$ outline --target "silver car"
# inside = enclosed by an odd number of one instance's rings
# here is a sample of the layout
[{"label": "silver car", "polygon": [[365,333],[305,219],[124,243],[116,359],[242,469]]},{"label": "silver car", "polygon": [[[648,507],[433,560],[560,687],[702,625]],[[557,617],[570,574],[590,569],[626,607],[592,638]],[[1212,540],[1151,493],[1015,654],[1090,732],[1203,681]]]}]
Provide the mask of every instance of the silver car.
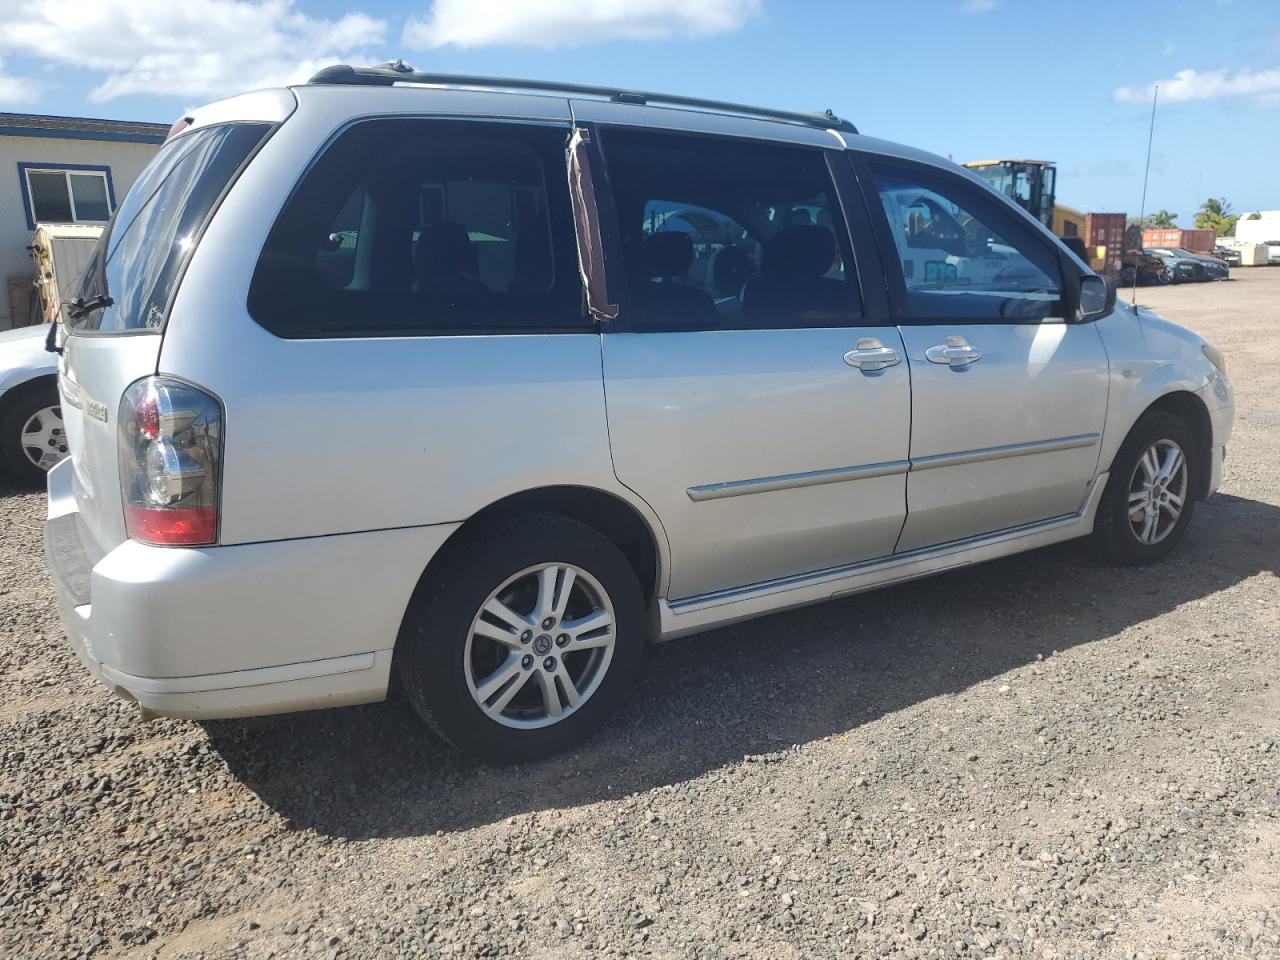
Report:
[{"label": "silver car", "polygon": [[395,677],[419,714],[458,748],[495,763],[537,758],[568,748],[595,730],[635,678],[646,644],[1092,534],[1104,555],[1126,565],[1159,561],[1182,539],[1196,502],[1217,489],[1232,421],[1233,397],[1219,350],[1146,310],[1133,310],[1035,220],[952,162],[865,136],[839,118],[613,90],[420,74],[401,66],[325,69],[307,84],[232,98],[191,112],[133,187],[104,234],[61,347],[60,390],[72,457],[50,472],[47,548],[68,635],[89,671],[148,715],[230,717],[380,701]]},{"label": "silver car", "polygon": [[66,456],[68,448],[59,404],[56,356],[46,349],[50,328],[47,323],[0,332],[0,476],[26,484],[44,484],[46,471]]}]

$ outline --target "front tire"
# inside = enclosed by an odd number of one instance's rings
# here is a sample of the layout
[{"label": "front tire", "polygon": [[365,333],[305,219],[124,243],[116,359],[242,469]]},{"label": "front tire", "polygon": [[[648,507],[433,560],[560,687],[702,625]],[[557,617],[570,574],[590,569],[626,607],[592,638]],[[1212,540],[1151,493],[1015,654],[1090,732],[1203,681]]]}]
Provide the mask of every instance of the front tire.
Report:
[{"label": "front tire", "polygon": [[397,660],[403,688],[415,711],[456,748],[484,762],[503,764],[538,760],[567,750],[589,737],[619,704],[638,672],[646,639],[644,604],[635,574],[618,547],[594,529],[559,515],[536,515],[484,526],[445,554],[411,601],[398,641]]},{"label": "front tire", "polygon": [[20,483],[35,486],[44,484],[47,472],[67,455],[67,441],[61,414],[59,393],[55,384],[40,382],[23,388],[7,403],[0,419],[0,460],[9,476]]},{"label": "front tire", "polygon": [[1171,552],[1184,535],[1193,513],[1199,481],[1199,453],[1193,433],[1181,419],[1159,410],[1143,416],[1133,428],[1115,457],[1095,520],[1094,539],[1105,556],[1122,565],[1145,565],[1162,559]]}]

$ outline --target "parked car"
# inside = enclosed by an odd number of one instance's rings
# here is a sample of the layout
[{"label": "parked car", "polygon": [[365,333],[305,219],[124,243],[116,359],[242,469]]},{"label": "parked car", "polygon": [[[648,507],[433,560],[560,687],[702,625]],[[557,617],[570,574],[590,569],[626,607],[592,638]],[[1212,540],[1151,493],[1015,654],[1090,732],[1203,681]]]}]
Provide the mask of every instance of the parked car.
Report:
[{"label": "parked car", "polygon": [[1145,248],[1146,252],[1163,258],[1175,282],[1216,280],[1229,278],[1229,269],[1227,264],[1218,258],[1196,253],[1180,248],[1157,248]]},{"label": "parked car", "polygon": [[1204,270],[1201,264],[1190,258],[1181,258],[1167,251],[1159,250],[1155,248],[1144,248],[1142,252],[1147,255],[1158,258],[1163,264],[1168,283],[1198,282],[1204,279]]},{"label": "parked car", "polygon": [[0,467],[9,478],[25,484],[44,483],[46,472],[65,457],[68,449],[58,393],[56,356],[44,348],[50,326],[42,324],[0,332]]},{"label": "parked car", "polygon": [[1192,251],[1185,248],[1172,248],[1172,252],[1179,256],[1186,257],[1198,260],[1206,265],[1208,271],[1205,280],[1224,279],[1229,278],[1229,265],[1226,260],[1215,253],[1211,254],[1202,252]]},{"label": "parked car", "polygon": [[1280,263],[1280,240],[1270,240],[1265,242],[1268,249],[1268,256],[1271,266]]},{"label": "parked car", "polygon": [[1166,284],[1172,282],[1172,274],[1164,258],[1138,250],[1130,250],[1123,253],[1121,276],[1121,283],[1126,286],[1150,284]]},{"label": "parked car", "polygon": [[1215,248],[1214,252],[1214,256],[1222,261],[1229,267],[1236,267],[1241,266],[1242,258],[1239,250],[1233,247],[1220,246]]},{"label": "parked car", "polygon": [[597,729],[634,679],[646,644],[1091,534],[1104,555],[1126,565],[1157,562],[1180,542],[1197,502],[1218,487],[1234,404],[1222,354],[1191,331],[1116,302],[1115,287],[1093,273],[1036,220],[950,161],[868,137],[829,114],[797,114],[622,91],[509,81],[462,85],[397,67],[324,69],[310,83],[243,96],[191,111],[133,186],[101,241],[67,325],[60,383],[72,458],[50,471],[46,546],[68,635],[87,668],[146,714],[221,718],[382,700],[394,670],[410,704],[458,748],[493,762],[528,760],[569,748]]}]

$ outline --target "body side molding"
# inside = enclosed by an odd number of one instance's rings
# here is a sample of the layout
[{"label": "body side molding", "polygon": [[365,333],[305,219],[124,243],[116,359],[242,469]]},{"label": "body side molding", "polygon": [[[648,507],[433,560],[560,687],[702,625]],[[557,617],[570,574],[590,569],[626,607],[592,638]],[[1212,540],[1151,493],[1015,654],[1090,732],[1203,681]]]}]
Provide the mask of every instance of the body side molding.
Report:
[{"label": "body side molding", "polygon": [[1104,472],[1096,477],[1081,508],[1077,513],[1051,518],[993,533],[872,560],[677,600],[659,600],[659,640],[672,639],[790,608],[811,604],[937,573],[1084,536],[1091,532],[1096,511],[1110,474]]},{"label": "body side molding", "polygon": [[818,485],[879,477],[915,471],[1074,449],[1098,444],[1101,438],[1098,432],[1065,437],[934,455],[906,460],[898,460],[757,478],[697,485],[687,489],[688,498],[695,502]]}]

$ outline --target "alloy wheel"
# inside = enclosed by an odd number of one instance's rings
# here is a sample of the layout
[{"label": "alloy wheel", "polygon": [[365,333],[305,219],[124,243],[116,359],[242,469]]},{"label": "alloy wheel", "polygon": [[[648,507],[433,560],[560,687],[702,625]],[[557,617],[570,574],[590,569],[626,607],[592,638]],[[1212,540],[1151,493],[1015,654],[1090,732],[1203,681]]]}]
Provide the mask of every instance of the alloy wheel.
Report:
[{"label": "alloy wheel", "polygon": [[1181,447],[1171,439],[1160,439],[1151,444],[1139,459],[1130,481],[1128,499],[1128,514],[1131,530],[1140,543],[1150,545],[1160,543],[1174,530],[1186,504],[1188,492],[1188,474],[1186,457]]},{"label": "alloy wheel", "polygon": [[554,725],[580,708],[598,690],[615,652],[616,620],[612,602],[599,582],[582,568],[570,564],[545,563],[517,572],[491,593],[473,619],[463,653],[466,683],[473,700],[491,720],[509,727],[531,729]]},{"label": "alloy wheel", "polygon": [[22,428],[20,437],[23,453],[32,464],[42,470],[49,470],[64,458],[68,452],[67,441],[60,406],[53,405],[36,411],[27,419]]}]

